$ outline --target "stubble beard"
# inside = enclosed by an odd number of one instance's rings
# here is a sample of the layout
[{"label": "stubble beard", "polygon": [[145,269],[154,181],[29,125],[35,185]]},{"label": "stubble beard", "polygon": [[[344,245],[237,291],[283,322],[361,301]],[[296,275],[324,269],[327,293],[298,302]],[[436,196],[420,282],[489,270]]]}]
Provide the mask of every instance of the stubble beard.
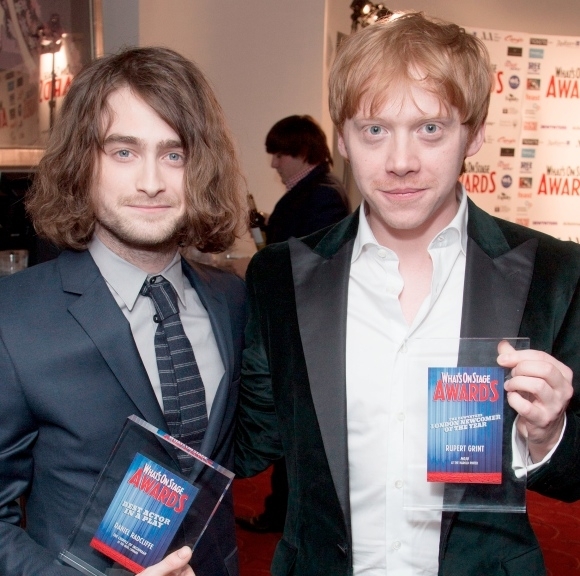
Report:
[{"label": "stubble beard", "polygon": [[159,222],[156,218],[142,218],[138,220],[130,220],[110,211],[106,211],[97,215],[97,229],[122,250],[134,250],[150,252],[164,252],[177,246],[186,224],[186,214],[181,215],[178,219]]}]

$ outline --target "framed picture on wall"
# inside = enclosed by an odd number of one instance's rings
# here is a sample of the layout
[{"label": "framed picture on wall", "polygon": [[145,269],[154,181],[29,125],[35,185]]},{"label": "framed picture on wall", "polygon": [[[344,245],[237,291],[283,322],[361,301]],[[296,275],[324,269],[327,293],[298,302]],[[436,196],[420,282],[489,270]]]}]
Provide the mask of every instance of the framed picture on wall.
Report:
[{"label": "framed picture on wall", "polygon": [[34,167],[41,157],[49,135],[63,99],[75,74],[92,59],[102,54],[102,15],[101,0],[0,0],[0,169],[13,168],[21,169]]}]

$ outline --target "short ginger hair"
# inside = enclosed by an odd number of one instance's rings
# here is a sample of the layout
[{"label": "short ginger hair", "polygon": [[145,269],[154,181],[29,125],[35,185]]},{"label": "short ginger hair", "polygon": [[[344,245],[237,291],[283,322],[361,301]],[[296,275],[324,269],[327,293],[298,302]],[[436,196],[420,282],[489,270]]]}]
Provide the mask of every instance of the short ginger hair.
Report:
[{"label": "short ginger hair", "polygon": [[457,108],[461,122],[467,126],[471,138],[484,123],[487,116],[494,76],[487,50],[481,41],[457,25],[428,17],[421,12],[397,12],[347,37],[341,44],[329,75],[329,102],[331,118],[341,135],[345,120],[351,119],[363,108],[374,115],[386,102],[391,88],[420,83],[426,89],[435,94],[446,109],[450,106]]}]

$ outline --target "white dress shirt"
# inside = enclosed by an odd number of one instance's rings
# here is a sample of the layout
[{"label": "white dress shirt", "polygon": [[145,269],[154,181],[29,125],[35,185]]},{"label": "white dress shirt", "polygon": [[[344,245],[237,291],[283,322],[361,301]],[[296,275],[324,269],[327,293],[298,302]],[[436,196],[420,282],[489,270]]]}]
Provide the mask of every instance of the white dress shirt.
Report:
[{"label": "white dress shirt", "polygon": [[[416,371],[416,358],[410,353],[418,341],[427,338],[459,339],[466,254],[467,201],[463,195],[457,215],[450,224],[434,238],[428,249],[433,265],[431,291],[420,307],[411,325],[406,324],[398,298],[403,288],[403,279],[398,270],[399,262],[395,252],[378,244],[361,209],[359,230],[355,240],[350,273],[347,320],[347,339],[346,358],[348,443],[354,574],[358,576],[400,576],[437,575],[443,485],[426,482],[427,405],[426,376]],[[415,504],[432,510],[409,510]]]},{"label": "white dress shirt", "polygon": [[212,329],[209,317],[196,292],[182,272],[180,255],[178,251],[168,266],[158,274],[148,274],[115,254],[94,235],[89,245],[89,250],[119,307],[127,318],[138,350],[160,406],[163,410],[163,403],[154,345],[154,338],[157,325],[152,319],[155,312],[153,301],[147,296],[140,295],[140,290],[147,277],[162,275],[171,283],[177,293],[180,316],[185,332],[191,343],[205,388],[208,417],[220,382],[225,370]]}]

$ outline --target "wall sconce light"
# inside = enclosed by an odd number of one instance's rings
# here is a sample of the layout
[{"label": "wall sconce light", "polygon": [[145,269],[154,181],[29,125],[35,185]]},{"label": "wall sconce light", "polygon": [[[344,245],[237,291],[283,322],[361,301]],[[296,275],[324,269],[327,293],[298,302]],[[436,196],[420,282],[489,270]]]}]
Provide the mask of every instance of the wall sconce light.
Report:
[{"label": "wall sconce light", "polygon": [[355,32],[359,27],[365,27],[374,23],[378,20],[389,16],[394,13],[382,4],[375,4],[369,1],[363,0],[353,0],[350,6],[352,13],[351,17],[352,21],[351,32]]},{"label": "wall sconce light", "polygon": [[51,93],[49,103],[49,130],[52,131],[54,121],[56,102],[55,86],[56,82],[55,63],[55,55],[61,50],[62,42],[64,36],[59,14],[54,13],[51,16],[47,27],[43,25],[38,27],[36,35],[39,41],[41,55],[48,54],[52,54],[51,65]]}]

